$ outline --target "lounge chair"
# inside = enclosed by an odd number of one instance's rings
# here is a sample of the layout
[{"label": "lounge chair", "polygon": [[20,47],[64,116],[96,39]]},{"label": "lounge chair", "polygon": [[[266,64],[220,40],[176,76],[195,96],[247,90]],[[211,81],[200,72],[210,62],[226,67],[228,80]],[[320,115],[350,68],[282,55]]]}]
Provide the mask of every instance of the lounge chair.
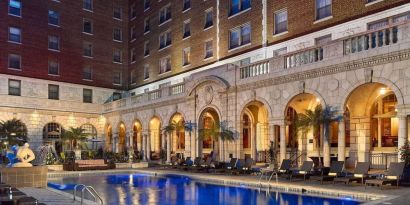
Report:
[{"label": "lounge chair", "polygon": [[304,161],[300,169],[294,170],[292,170],[289,174],[285,174],[284,176],[288,175],[287,176],[287,177],[291,182],[293,178],[296,178],[303,177],[304,181],[306,181],[306,177],[308,177],[311,172],[312,169],[314,165],[314,162],[312,161]]},{"label": "lounge chair", "polygon": [[229,171],[235,168],[236,168],[236,167],[238,160],[237,158],[231,158],[230,162],[229,163],[224,166],[226,167],[220,168],[215,168],[211,170],[215,173],[223,173],[227,171]]},{"label": "lounge chair", "polygon": [[284,159],[282,162],[281,166],[280,167],[277,172],[280,174],[286,174],[290,172],[291,166],[292,161],[289,159]]},{"label": "lounge chair", "polygon": [[192,165],[192,162],[191,157],[186,157],[186,158],[185,160],[178,163],[171,168],[177,169],[182,168],[183,168],[187,166]]},{"label": "lounge chair", "polygon": [[383,186],[384,185],[389,184],[393,186],[393,184],[396,184],[396,187],[399,188],[399,181],[403,173],[404,167],[405,167],[405,163],[403,162],[397,163],[392,162],[391,164],[390,162],[390,166],[387,173],[384,177],[380,179],[376,179],[366,180],[365,185],[372,185],[379,186],[381,190]]},{"label": "lounge chair", "polygon": [[351,182],[357,182],[357,183],[361,182],[361,184],[364,184],[365,180],[368,176],[368,172],[370,168],[370,163],[368,162],[357,162],[357,164],[353,175],[342,177],[340,177],[334,178],[333,183],[343,183],[348,184]]},{"label": "lounge chair", "polygon": [[323,181],[333,181],[335,177],[340,177],[342,173],[344,165],[344,161],[333,161],[331,164],[330,169],[329,171],[329,167],[326,172],[326,169],[322,169],[321,175],[315,176],[311,176],[310,175],[309,180],[316,181],[320,181],[321,184],[323,184]]},{"label": "lounge chair", "polygon": [[245,166],[245,160],[243,159],[239,159],[236,164],[236,165],[233,169],[229,170],[231,171],[231,174],[235,174],[238,175],[243,173],[243,169]]},{"label": "lounge chair", "polygon": [[262,168],[259,170],[260,174],[259,182],[261,181],[263,176],[264,176],[268,177],[269,173],[270,175],[268,182],[270,182],[274,174],[275,175],[276,173],[276,180],[277,178],[277,177],[280,173],[283,174],[289,173],[289,171],[291,167],[291,160],[287,159],[284,159],[279,169],[275,169],[275,165],[273,164],[269,164],[269,166],[265,168]]}]

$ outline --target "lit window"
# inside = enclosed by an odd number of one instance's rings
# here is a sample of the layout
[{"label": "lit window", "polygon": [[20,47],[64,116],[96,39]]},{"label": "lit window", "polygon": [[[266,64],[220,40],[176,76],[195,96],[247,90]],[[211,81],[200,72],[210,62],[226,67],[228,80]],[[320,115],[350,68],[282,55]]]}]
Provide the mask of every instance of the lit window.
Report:
[{"label": "lit window", "polygon": [[183,0],[183,11],[185,11],[191,8],[191,1],[189,0]]},{"label": "lit window", "polygon": [[150,31],[150,19],[148,18],[147,17],[144,21],[144,33],[146,33]]},{"label": "lit window", "polygon": [[8,59],[8,66],[10,69],[14,69],[21,70],[21,56],[16,54],[9,54]]},{"label": "lit window", "polygon": [[118,49],[114,49],[113,54],[113,62],[118,63],[122,63],[122,51]]},{"label": "lit window", "polygon": [[121,72],[117,71],[115,71],[113,75],[113,84],[120,85],[121,85],[121,78],[122,78],[121,76]]},{"label": "lit window", "polygon": [[149,70],[149,66],[150,65],[146,64],[144,66],[144,80],[149,79],[150,75]]},{"label": "lit window", "polygon": [[169,5],[165,7],[160,10],[159,15],[159,24],[165,23],[167,21],[171,19],[171,5]]},{"label": "lit window", "polygon": [[49,61],[48,64],[48,74],[51,75],[59,75],[59,63],[55,61]]},{"label": "lit window", "polygon": [[251,28],[250,24],[247,24],[240,27],[230,30],[230,33],[229,38],[230,36],[229,47],[231,49],[236,48],[243,45],[249,44],[251,41]]},{"label": "lit window", "polygon": [[60,23],[59,18],[60,17],[59,12],[53,11],[54,10],[49,10],[48,13],[48,24],[52,25],[59,26]]},{"label": "lit window", "polygon": [[56,51],[60,50],[60,41],[59,37],[55,36],[49,36],[48,39],[48,48],[51,50],[56,50]]},{"label": "lit window", "polygon": [[171,71],[171,59],[169,56],[161,59],[160,60],[160,71],[159,69],[160,74],[165,73]]},{"label": "lit window", "polygon": [[21,0],[9,0],[9,14],[12,15],[21,17],[21,11],[22,5]]},{"label": "lit window", "polygon": [[212,26],[213,26],[213,11],[212,9],[208,9],[210,10],[205,11],[205,22],[204,29],[208,28]]},{"label": "lit window", "polygon": [[316,0],[316,20],[319,20],[324,18],[329,17],[332,15],[332,0]]},{"label": "lit window", "polygon": [[187,38],[187,37],[191,36],[190,28],[191,24],[190,20],[188,20],[184,22],[183,27],[183,38]]},{"label": "lit window", "polygon": [[21,81],[19,80],[15,80],[9,79],[9,83],[8,92],[9,95],[20,96],[21,96]]},{"label": "lit window", "polygon": [[171,32],[170,31],[166,31],[168,32],[163,33],[159,36],[159,40],[160,44],[159,48],[161,49],[166,47],[172,44]]},{"label": "lit window", "polygon": [[87,66],[83,68],[83,79],[86,80],[92,80],[92,70],[90,66]]},{"label": "lit window", "polygon": [[93,28],[92,21],[87,19],[84,19],[83,22],[83,32],[85,33],[92,34],[93,32]]},{"label": "lit window", "polygon": [[204,58],[206,59],[212,57],[213,57],[213,41],[211,40],[206,42],[205,43],[205,56]]},{"label": "lit window", "polygon": [[84,87],[83,92],[83,103],[92,103],[93,94],[92,89],[85,89]]},{"label": "lit window", "polygon": [[284,11],[279,11],[274,13],[275,23],[274,34],[277,34],[282,33],[288,31],[287,14],[287,10],[282,10]]},{"label": "lit window", "polygon": [[113,18],[118,19],[122,19],[122,10],[120,6],[119,5],[115,5],[113,9]]},{"label": "lit window", "polygon": [[93,44],[88,42],[84,42],[83,45],[83,56],[88,57],[93,57]]},{"label": "lit window", "polygon": [[113,40],[118,41],[122,41],[122,29],[120,28],[114,28],[113,31]]},{"label": "lit window", "polygon": [[186,66],[190,64],[190,48],[187,48],[183,49],[183,66]]},{"label": "lit window", "polygon": [[9,27],[9,40],[10,42],[21,43],[21,29],[19,28],[13,27]]},{"label": "lit window", "polygon": [[146,41],[144,44],[144,56],[148,56],[150,53],[149,45],[149,41]]},{"label": "lit window", "polygon": [[230,15],[234,15],[240,12],[248,9],[251,8],[251,0],[231,0],[230,9]]},{"label": "lit window", "polygon": [[48,99],[58,100],[59,98],[59,86],[57,85],[49,84],[48,87]]},{"label": "lit window", "polygon": [[83,0],[83,9],[91,11],[93,10],[93,1],[91,0]]}]

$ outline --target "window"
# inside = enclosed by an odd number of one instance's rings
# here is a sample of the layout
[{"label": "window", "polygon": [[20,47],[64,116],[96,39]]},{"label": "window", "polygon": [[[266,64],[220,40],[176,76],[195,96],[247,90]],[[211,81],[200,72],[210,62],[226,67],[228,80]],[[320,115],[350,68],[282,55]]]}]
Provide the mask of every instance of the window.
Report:
[{"label": "window", "polygon": [[150,53],[149,45],[149,41],[146,41],[144,44],[144,57],[149,55]]},{"label": "window", "polygon": [[83,79],[86,80],[92,80],[92,68],[89,66],[87,66],[83,68]]},{"label": "window", "polygon": [[83,45],[83,56],[88,57],[93,57],[93,44],[88,42],[84,42]]},{"label": "window", "polygon": [[332,0],[316,0],[316,20],[319,20],[324,18],[329,17],[332,15]]},{"label": "window", "polygon": [[134,26],[133,25],[130,32],[132,33],[130,33],[131,37],[131,41],[136,40],[136,27]]},{"label": "window", "polygon": [[114,5],[113,10],[113,18],[118,19],[122,19],[122,8],[118,5]]},{"label": "window", "polygon": [[84,19],[83,22],[83,32],[85,33],[92,34],[93,32],[93,28],[92,21],[88,19]]},{"label": "window", "polygon": [[14,69],[21,70],[21,56],[16,54],[9,54],[8,59],[8,65],[9,63],[8,67],[11,69]]},{"label": "window", "polygon": [[150,75],[149,70],[149,66],[150,65],[146,64],[144,66],[144,80],[149,79]]},{"label": "window", "polygon": [[148,18],[147,17],[144,21],[144,33],[146,33],[150,31],[150,19]]},{"label": "window", "polygon": [[49,10],[48,13],[48,24],[52,25],[59,26],[60,22],[59,23],[59,18],[60,16],[58,12],[51,10]]},{"label": "window", "polygon": [[275,18],[274,21],[275,23],[274,34],[277,34],[282,33],[288,31],[287,12],[287,10],[283,10],[281,11],[275,12],[274,17]]},{"label": "window", "polygon": [[94,10],[93,9],[93,1],[91,0],[83,0],[83,9],[90,11]]},{"label": "window", "polygon": [[162,24],[171,19],[171,5],[169,5],[165,7],[160,10],[159,15],[159,24]]},{"label": "window", "polygon": [[368,24],[368,30],[378,30],[388,26],[389,22],[389,20],[387,19],[383,19],[383,20],[375,22],[372,22]]},{"label": "window", "polygon": [[214,41],[210,40],[206,42],[205,43],[205,57],[204,57],[205,59],[213,57],[213,42]]},{"label": "window", "polygon": [[51,50],[56,50],[56,51],[60,50],[60,41],[59,37],[55,36],[49,36],[48,39],[48,48]]},{"label": "window", "polygon": [[118,41],[122,41],[122,29],[120,28],[114,28],[113,31],[113,40]]},{"label": "window", "polygon": [[150,0],[144,0],[144,10],[146,10],[150,8]]},{"label": "window", "polygon": [[191,36],[190,27],[191,23],[190,20],[188,20],[184,22],[183,27],[183,39],[188,37]]},{"label": "window", "polygon": [[185,11],[191,8],[191,1],[189,0],[183,0],[183,11]]},{"label": "window", "polygon": [[132,4],[130,10],[130,18],[132,19],[136,18],[136,5],[134,4]]},{"label": "window", "polygon": [[59,98],[59,86],[57,85],[49,84],[48,87],[48,99],[58,100]]},{"label": "window", "polygon": [[[80,127],[85,131],[83,132],[86,136],[87,134],[87,138],[96,139],[97,137],[97,129],[91,124],[84,124]],[[97,150],[97,148],[94,148],[94,144],[92,150]]]},{"label": "window", "polygon": [[11,95],[17,96],[21,96],[21,81],[19,80],[15,80],[9,79],[8,84],[8,94]]},{"label": "window", "polygon": [[183,61],[183,66],[186,66],[190,64],[190,48],[186,48],[184,49],[183,50],[183,59],[182,57]]},{"label": "window", "polygon": [[171,71],[171,59],[169,56],[161,59],[160,60],[160,71],[159,69],[160,74],[165,73]]},{"label": "window", "polygon": [[12,42],[17,43],[21,43],[21,29],[19,28],[13,27],[9,27],[9,41]]},{"label": "window", "polygon": [[231,49],[236,48],[243,45],[249,44],[251,41],[251,28],[250,24],[247,24],[240,27],[230,30],[229,48]]},{"label": "window", "polygon": [[204,29],[206,29],[212,26],[213,26],[213,10],[211,9],[207,9],[209,10],[205,11],[205,22]]},{"label": "window", "polygon": [[172,32],[168,31],[167,32],[160,34],[159,39],[160,44],[159,48],[161,49],[166,47],[172,44],[171,33]]},{"label": "window", "polygon": [[230,16],[233,15],[234,15],[242,11],[244,11],[250,8],[251,8],[251,0],[231,0],[230,9]]},{"label": "window", "polygon": [[136,61],[136,49],[134,48],[132,48],[130,53],[130,57],[131,63],[135,63]]},{"label": "window", "polygon": [[48,74],[51,75],[59,75],[59,63],[55,61],[49,61],[48,64]]},{"label": "window", "polygon": [[121,78],[122,78],[121,76],[121,72],[117,71],[115,71],[113,75],[113,84],[120,85],[121,85]]},{"label": "window", "polygon": [[122,51],[119,49],[114,49],[113,54],[113,62],[118,63],[122,63]]},{"label": "window", "polygon": [[12,15],[21,17],[21,11],[22,5],[21,0],[9,0],[9,14]]},{"label": "window", "polygon": [[84,87],[83,92],[83,103],[92,103],[92,99],[93,95],[92,89],[85,89]]}]

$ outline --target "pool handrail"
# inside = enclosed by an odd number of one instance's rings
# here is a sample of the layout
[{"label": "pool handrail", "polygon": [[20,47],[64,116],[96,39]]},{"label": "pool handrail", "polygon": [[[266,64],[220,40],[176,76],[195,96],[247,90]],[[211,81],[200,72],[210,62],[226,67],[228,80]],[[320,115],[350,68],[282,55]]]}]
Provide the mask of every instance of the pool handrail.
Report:
[{"label": "pool handrail", "polygon": [[101,197],[95,189],[91,186],[84,186],[81,191],[81,202],[80,204],[82,205],[84,200],[84,192],[87,191],[88,191],[89,194],[94,198],[94,202],[96,202],[98,197],[98,199],[99,199],[102,205],[103,205],[103,201]]},{"label": "pool handrail", "polygon": [[76,184],[73,189],[73,199],[75,202],[77,193],[77,188],[85,187],[87,185],[81,184]]}]

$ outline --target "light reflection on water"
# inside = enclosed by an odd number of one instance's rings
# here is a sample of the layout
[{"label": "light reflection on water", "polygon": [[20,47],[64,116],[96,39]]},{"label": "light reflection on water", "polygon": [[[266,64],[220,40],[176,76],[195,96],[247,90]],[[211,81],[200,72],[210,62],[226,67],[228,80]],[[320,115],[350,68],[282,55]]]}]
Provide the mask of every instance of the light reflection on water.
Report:
[{"label": "light reflection on water", "polygon": [[[232,187],[209,184],[193,181],[186,177],[176,176],[170,176],[164,177],[141,174],[134,174],[132,175],[117,175],[95,176],[67,177],[49,180],[54,185],[58,184],[63,185],[84,184],[93,186],[102,197],[105,204],[115,205],[119,204],[128,205],[144,204],[179,205],[185,205],[189,204],[198,205],[212,204],[239,205],[261,204],[284,205],[356,205],[360,203],[352,200],[332,199],[293,194],[261,191],[244,187]],[[55,186],[50,185],[51,187],[56,188]],[[91,199],[89,195],[87,198]]]}]

